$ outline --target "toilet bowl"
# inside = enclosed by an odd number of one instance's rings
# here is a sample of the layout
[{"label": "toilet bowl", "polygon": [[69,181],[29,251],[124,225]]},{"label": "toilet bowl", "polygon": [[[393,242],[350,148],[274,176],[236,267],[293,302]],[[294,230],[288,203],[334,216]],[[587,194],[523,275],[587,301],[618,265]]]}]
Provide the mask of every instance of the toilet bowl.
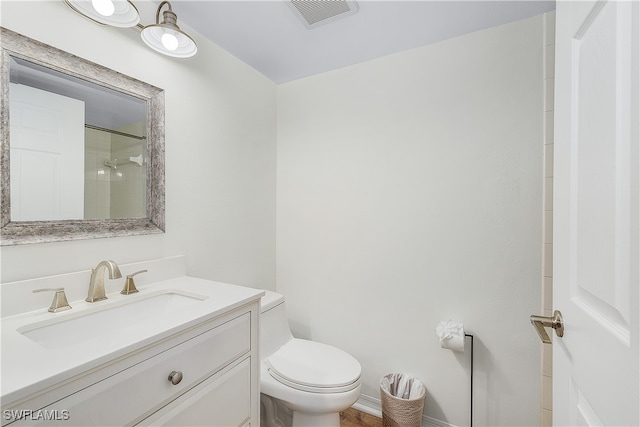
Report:
[{"label": "toilet bowl", "polygon": [[326,344],[295,338],[291,334],[286,316],[284,297],[280,294],[267,290],[261,300],[260,335],[261,371],[260,375],[261,395],[261,426],[266,427],[339,427],[339,413],[354,404],[359,399],[361,387],[360,382],[361,366],[355,358],[342,350]]}]

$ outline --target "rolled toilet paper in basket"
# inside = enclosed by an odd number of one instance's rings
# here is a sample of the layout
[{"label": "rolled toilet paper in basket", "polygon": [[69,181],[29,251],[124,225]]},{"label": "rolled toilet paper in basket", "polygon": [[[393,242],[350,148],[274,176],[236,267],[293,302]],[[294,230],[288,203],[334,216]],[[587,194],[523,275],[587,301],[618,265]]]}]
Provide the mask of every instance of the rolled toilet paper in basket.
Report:
[{"label": "rolled toilet paper in basket", "polygon": [[463,323],[450,320],[447,321],[439,321],[436,326],[435,330],[440,342],[441,347],[455,351],[464,352],[465,340],[465,335]]}]

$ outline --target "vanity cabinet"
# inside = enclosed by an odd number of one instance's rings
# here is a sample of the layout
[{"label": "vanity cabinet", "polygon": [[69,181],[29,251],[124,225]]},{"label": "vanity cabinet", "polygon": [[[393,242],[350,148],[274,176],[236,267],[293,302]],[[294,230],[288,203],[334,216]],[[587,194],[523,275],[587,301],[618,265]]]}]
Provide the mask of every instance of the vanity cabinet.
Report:
[{"label": "vanity cabinet", "polygon": [[[5,425],[123,426],[128,425],[154,426],[163,425],[188,426],[240,426],[259,425],[258,319],[259,305],[256,301],[203,323],[191,327],[139,349],[50,389],[13,407],[11,411],[25,410],[23,418]],[[7,408],[3,408],[5,419]]]}]

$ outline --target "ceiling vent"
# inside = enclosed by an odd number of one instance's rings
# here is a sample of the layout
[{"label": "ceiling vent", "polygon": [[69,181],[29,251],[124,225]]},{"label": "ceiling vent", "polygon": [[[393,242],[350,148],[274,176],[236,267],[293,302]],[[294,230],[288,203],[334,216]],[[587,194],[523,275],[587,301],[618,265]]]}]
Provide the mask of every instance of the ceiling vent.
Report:
[{"label": "ceiling vent", "polygon": [[347,0],[290,0],[290,4],[295,14],[309,30],[324,24],[330,22],[352,15],[358,12],[359,8],[355,1]]}]

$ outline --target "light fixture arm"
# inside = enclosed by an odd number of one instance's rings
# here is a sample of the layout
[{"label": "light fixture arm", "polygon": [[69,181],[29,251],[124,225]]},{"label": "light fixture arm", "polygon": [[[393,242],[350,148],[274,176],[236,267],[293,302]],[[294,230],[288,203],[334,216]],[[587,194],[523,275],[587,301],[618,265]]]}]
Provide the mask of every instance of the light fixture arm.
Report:
[{"label": "light fixture arm", "polygon": [[[162,25],[170,27],[180,31],[180,29],[177,23],[177,16],[172,10],[172,6],[168,0],[163,0],[160,4],[157,9],[156,16],[156,25]],[[160,21],[160,14],[162,9],[165,5],[169,8],[163,12],[163,18],[161,23]]]},{"label": "light fixture arm", "polygon": [[177,21],[175,13],[173,13],[172,9],[170,2],[166,0],[165,0],[160,3],[160,4],[157,9],[156,18],[156,24],[160,23],[159,19],[161,10],[164,5],[168,5],[168,12],[172,13],[173,14],[174,20],[174,25]]}]

